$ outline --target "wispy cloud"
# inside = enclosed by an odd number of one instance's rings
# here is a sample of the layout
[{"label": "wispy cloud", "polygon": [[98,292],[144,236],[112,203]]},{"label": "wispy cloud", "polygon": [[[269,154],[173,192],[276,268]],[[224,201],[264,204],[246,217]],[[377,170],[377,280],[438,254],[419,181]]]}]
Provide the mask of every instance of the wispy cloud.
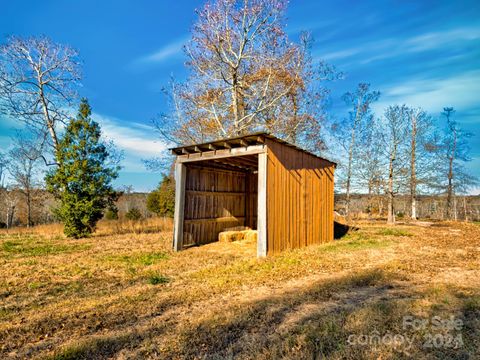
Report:
[{"label": "wispy cloud", "polygon": [[183,45],[187,42],[188,38],[187,37],[183,37],[170,43],[165,45],[156,51],[147,55],[141,56],[133,62],[137,65],[144,64],[156,64],[164,62],[172,58],[181,54],[182,49]]},{"label": "wispy cloud", "polygon": [[395,85],[383,91],[381,101],[374,105],[374,109],[378,115],[383,113],[384,108],[390,104],[398,103],[416,106],[420,106],[433,113],[439,113],[444,106],[453,106],[464,111],[478,107],[478,93],[480,93],[480,69],[474,71],[470,71],[444,78],[428,78],[413,80]]},{"label": "wispy cloud", "polygon": [[358,54],[362,52],[362,48],[351,48],[343,50],[335,51],[326,54],[320,57],[324,60],[330,61],[340,59],[350,58],[353,56]]},{"label": "wispy cloud", "polygon": [[125,158],[122,164],[124,167],[124,171],[133,172],[138,172],[145,171],[142,161],[142,159],[161,156],[167,148],[167,145],[158,140],[155,133],[152,128],[144,124],[136,122],[125,122],[112,117],[94,113],[91,117],[100,124],[106,137],[112,140],[117,147],[124,152]]},{"label": "wispy cloud", "polygon": [[356,57],[356,61],[362,64],[367,64],[376,61],[400,56],[408,53],[412,54],[441,49],[449,46],[454,47],[458,44],[468,41],[475,41],[480,39],[480,26],[473,26],[469,27],[452,28],[447,30],[434,32],[429,32],[405,38],[389,38],[376,41],[372,41],[352,47],[346,47],[342,49],[337,49],[318,56],[326,60],[351,60],[354,55]]},{"label": "wispy cloud", "polygon": [[460,41],[470,41],[480,39],[480,27],[464,27],[460,28],[455,28],[444,31],[431,32],[409,38],[404,43],[406,49],[410,52],[417,52],[430,50]]}]

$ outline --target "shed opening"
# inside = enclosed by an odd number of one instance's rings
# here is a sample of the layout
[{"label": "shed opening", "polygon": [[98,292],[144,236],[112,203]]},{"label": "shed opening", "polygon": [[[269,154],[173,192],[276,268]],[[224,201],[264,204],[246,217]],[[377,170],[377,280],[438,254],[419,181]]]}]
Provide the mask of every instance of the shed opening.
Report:
[{"label": "shed opening", "polygon": [[257,210],[258,154],[229,158],[199,161],[185,164],[185,176],[183,248],[210,243],[218,240],[219,233],[229,230],[236,230],[257,229]]}]

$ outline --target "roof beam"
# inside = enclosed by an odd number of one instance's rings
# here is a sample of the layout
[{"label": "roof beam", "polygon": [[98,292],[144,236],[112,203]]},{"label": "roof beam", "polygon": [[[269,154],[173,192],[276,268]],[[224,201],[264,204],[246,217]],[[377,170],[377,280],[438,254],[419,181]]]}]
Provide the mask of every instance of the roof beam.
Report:
[{"label": "roof beam", "polygon": [[177,156],[177,162],[182,163],[199,161],[219,159],[226,158],[235,157],[233,156],[253,155],[263,153],[267,150],[265,145],[250,145],[250,146],[238,148],[222,149],[212,151],[182,155]]}]

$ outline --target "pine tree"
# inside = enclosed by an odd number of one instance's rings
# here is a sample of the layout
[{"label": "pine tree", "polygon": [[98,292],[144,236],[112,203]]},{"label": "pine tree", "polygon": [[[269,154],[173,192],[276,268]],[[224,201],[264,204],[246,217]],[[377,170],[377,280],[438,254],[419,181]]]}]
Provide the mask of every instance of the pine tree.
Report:
[{"label": "pine tree", "polygon": [[118,177],[119,166],[112,162],[112,155],[102,140],[100,125],[91,119],[91,108],[86,99],[82,99],[76,119],[71,119],[56,151],[56,159],[58,166],[47,174],[46,178],[47,188],[59,202],[59,206],[55,210],[55,214],[64,224],[64,233],[69,237],[77,238],[89,236],[95,229],[97,222],[101,219],[106,208],[113,206],[119,195],[113,188],[111,182]]}]

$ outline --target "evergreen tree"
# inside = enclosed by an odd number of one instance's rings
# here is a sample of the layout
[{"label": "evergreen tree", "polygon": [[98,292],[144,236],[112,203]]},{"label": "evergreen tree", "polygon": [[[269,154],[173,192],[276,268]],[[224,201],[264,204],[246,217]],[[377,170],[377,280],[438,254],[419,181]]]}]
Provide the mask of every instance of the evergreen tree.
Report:
[{"label": "evergreen tree", "polygon": [[158,187],[158,188],[150,193],[147,198],[147,209],[152,212],[160,216],[173,217],[174,212],[175,196],[175,183],[172,178],[167,176],[163,176],[163,178]]},{"label": "evergreen tree", "polygon": [[112,159],[112,154],[102,140],[100,125],[91,119],[91,108],[86,99],[82,99],[76,119],[71,119],[59,144],[56,154],[57,167],[46,175],[47,188],[61,204],[55,209],[55,214],[64,224],[64,232],[68,237],[78,238],[90,235],[95,229],[97,222],[102,218],[105,208],[113,206],[119,195],[113,188],[111,182],[118,177],[119,166]]}]

